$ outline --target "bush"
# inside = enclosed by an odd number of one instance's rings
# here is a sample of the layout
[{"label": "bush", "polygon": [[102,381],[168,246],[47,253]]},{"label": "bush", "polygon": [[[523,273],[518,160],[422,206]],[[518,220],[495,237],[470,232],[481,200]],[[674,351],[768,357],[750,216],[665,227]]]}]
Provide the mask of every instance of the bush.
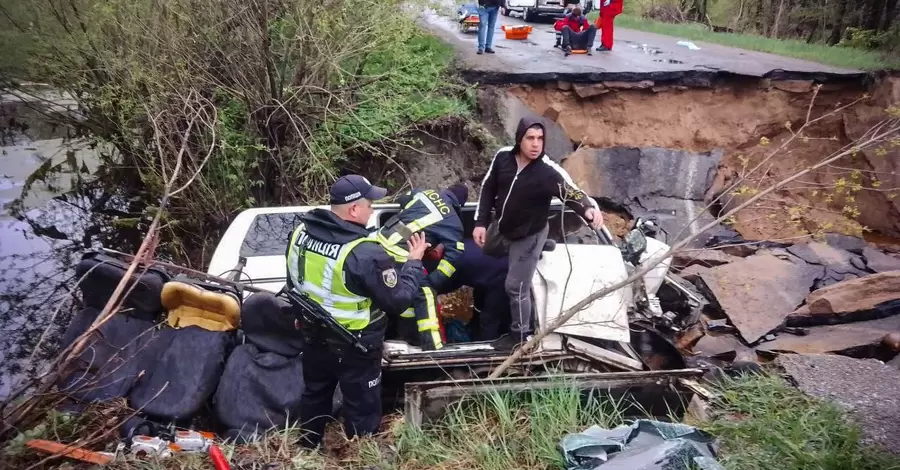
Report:
[{"label": "bush", "polygon": [[895,25],[886,31],[881,32],[857,28],[848,28],[846,32],[846,37],[840,41],[839,46],[864,49],[873,50],[881,50],[891,52],[897,51],[900,47],[900,25]]},{"label": "bush", "polygon": [[400,134],[418,122],[441,116],[468,112],[466,103],[454,95],[457,87],[447,83],[446,72],[451,56],[449,48],[420,31],[399,0],[63,0],[21,3],[17,0],[0,0],[14,32],[0,36],[0,46],[5,50],[17,44],[28,44],[26,78],[47,82],[76,98],[87,119],[81,123],[97,140],[117,150],[104,162],[108,181],[118,187],[127,184],[144,189],[151,205],[156,204],[166,182],[178,167],[182,176],[174,187],[192,183],[169,202],[166,227],[202,243],[208,239],[208,229],[222,227],[238,210],[257,205],[319,202],[341,167],[345,153],[366,151],[374,157],[385,151],[372,143]]}]

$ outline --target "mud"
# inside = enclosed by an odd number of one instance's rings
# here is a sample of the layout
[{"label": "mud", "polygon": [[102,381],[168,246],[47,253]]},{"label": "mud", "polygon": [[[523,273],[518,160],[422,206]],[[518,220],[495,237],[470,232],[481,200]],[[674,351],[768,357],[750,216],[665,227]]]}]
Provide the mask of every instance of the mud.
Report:
[{"label": "mud", "polygon": [[363,174],[393,192],[402,192],[412,188],[442,188],[461,182],[470,188],[470,201],[476,200],[480,184],[498,144],[486,128],[458,117],[430,122],[400,138],[411,143],[396,151],[389,160],[367,154],[353,156],[345,169]]},{"label": "mud", "polygon": [[[742,186],[759,188],[771,185],[837,152],[885,116],[885,109],[897,100],[900,78],[885,76],[870,87],[825,85],[814,93],[814,81],[736,78],[714,88],[691,88],[680,86],[637,86],[604,81],[588,85],[566,82],[510,86],[503,89],[526,104],[535,113],[552,119],[572,141],[588,148],[628,147],[637,148],[657,147],[704,152],[719,150],[724,152],[715,183],[706,196],[707,204],[722,196],[710,209],[714,215],[743,201],[731,193]],[[858,236],[866,232],[900,238],[900,212],[890,190],[900,186],[894,167],[898,157],[894,149],[886,155],[857,154],[806,176],[748,208],[728,222],[747,240],[798,240],[822,232],[839,232]],[[835,185],[848,181],[856,169],[856,181],[864,188],[852,194],[835,194]],[[848,110],[838,108],[856,102]]]}]

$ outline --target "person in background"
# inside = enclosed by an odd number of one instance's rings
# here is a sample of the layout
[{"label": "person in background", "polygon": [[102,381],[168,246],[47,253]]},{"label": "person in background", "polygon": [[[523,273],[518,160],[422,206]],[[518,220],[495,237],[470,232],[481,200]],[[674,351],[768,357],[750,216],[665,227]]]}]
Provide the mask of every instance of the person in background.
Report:
[{"label": "person in background", "polygon": [[478,0],[479,27],[478,28],[478,45],[477,54],[487,53],[492,54],[496,52],[492,48],[497,19],[502,0]]},{"label": "person in background", "polygon": [[596,48],[597,51],[612,51],[614,40],[614,18],[623,12],[623,0],[599,0],[602,2],[599,11],[599,16],[594,24],[601,29],[601,45]]},{"label": "person in background", "polygon": [[562,47],[566,55],[570,55],[573,49],[586,50],[588,55],[591,55],[591,50],[596,36],[597,26],[591,24],[583,14],[580,5],[575,5],[571,12],[567,14],[562,18],[556,21],[554,28],[562,34]]},{"label": "person in background", "polygon": [[509,351],[522,344],[533,331],[531,294],[532,280],[548,234],[551,199],[557,197],[597,229],[603,225],[603,216],[595,202],[575,185],[570,176],[544,153],[545,129],[538,119],[524,118],[518,123],[515,146],[501,148],[495,155],[483,180],[475,218],[474,240],[488,255],[499,256],[509,253],[509,268],[503,285],[509,297],[512,320],[509,334],[502,336],[492,344],[496,350]]}]

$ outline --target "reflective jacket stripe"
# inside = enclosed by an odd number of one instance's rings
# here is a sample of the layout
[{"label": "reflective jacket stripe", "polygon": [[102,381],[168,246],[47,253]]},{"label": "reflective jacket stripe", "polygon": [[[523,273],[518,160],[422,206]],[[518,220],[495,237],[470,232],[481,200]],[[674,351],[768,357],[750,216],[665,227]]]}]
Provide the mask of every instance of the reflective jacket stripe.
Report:
[{"label": "reflective jacket stripe", "polygon": [[[292,288],[299,293],[305,293],[318,303],[340,323],[350,330],[362,330],[372,321],[371,299],[357,295],[349,291],[344,283],[343,266],[353,248],[364,242],[378,242],[368,238],[361,238],[342,245],[338,251],[337,260],[306,249],[303,257],[300,256],[300,237],[305,231],[305,224],[300,224],[292,235],[287,258],[288,272],[292,281]],[[299,263],[302,259],[304,263],[303,281],[300,282],[301,276]]]}]

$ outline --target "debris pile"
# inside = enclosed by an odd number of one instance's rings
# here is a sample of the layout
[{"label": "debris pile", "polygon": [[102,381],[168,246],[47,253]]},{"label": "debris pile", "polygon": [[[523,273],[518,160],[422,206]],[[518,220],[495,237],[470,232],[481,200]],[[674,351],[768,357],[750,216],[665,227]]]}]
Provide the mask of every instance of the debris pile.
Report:
[{"label": "debris pile", "polygon": [[678,254],[672,263],[684,279],[694,284],[710,302],[701,323],[681,333],[678,344],[688,354],[715,358],[756,360],[756,353],[834,353],[888,360],[898,352],[882,340],[888,334],[900,331],[900,263],[900,257],[871,246],[863,239],[830,233],[824,240],[789,245],[768,243],[762,247],[742,241],[737,237],[710,239],[710,247]]}]

